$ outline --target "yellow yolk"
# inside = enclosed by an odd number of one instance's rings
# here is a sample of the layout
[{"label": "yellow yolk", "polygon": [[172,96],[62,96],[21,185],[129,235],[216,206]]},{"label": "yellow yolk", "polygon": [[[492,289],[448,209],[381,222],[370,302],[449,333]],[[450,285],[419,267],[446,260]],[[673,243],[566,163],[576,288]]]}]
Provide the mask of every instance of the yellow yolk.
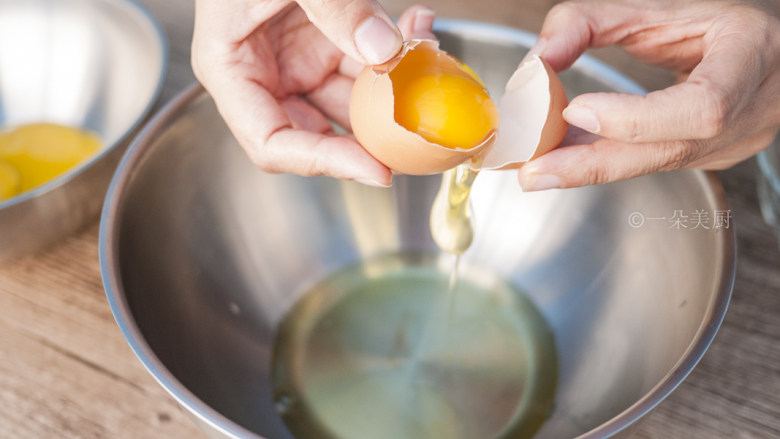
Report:
[{"label": "yellow yolk", "polygon": [[[35,188],[64,173],[99,150],[101,141],[94,133],[60,125],[47,123],[39,123],[21,126],[13,130],[0,134],[0,199],[2,199],[3,189],[13,186],[14,178],[16,182],[16,190],[5,190],[7,197]],[[16,177],[8,177],[15,173]],[[11,172],[6,168],[11,168]]]},{"label": "yellow yolk", "polygon": [[459,67],[467,73],[476,81],[481,85],[483,89],[486,89],[487,87],[482,80],[471,67],[466,64],[459,61],[458,62]]},{"label": "yellow yolk", "polygon": [[13,197],[19,193],[20,181],[20,177],[16,169],[4,161],[0,160],[0,201]]},{"label": "yellow yolk", "polygon": [[498,112],[495,105],[481,85],[463,77],[446,74],[430,74],[411,79],[395,93],[395,121],[408,130],[418,134],[430,142],[446,147],[468,149],[476,146],[483,142],[498,125]]}]

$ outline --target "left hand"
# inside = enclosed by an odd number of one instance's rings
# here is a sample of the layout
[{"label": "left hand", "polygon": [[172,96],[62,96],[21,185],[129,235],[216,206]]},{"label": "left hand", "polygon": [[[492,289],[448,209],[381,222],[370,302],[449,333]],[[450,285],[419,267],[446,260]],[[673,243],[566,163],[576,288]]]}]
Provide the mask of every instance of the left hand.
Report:
[{"label": "left hand", "polygon": [[780,125],[780,1],[710,0],[669,1],[663,0],[571,0],[555,6],[546,17],[536,48],[532,49],[558,71],[568,68],[587,48],[616,44],[639,60],[671,69],[681,78],[678,84],[643,96],[614,93],[589,93],[574,98],[562,114],[570,124],[601,137],[575,140],[573,145],[558,148],[524,165],[519,172],[519,181],[524,190],[543,190],[605,183],[657,172],[683,168],[724,169],[750,157],[770,144]]},{"label": "left hand", "polygon": [[[337,135],[332,128],[331,119],[349,130],[348,106],[355,75],[367,64],[381,63],[391,58],[401,49],[402,38],[432,38],[433,11],[420,5],[407,9],[399,19],[398,30],[376,0],[230,0],[197,0],[192,52],[192,66],[196,76],[212,96],[224,120],[253,163],[266,172],[287,172],[307,176],[326,175],[376,186],[390,186],[392,174],[390,170],[371,156],[351,135]],[[367,32],[361,24],[371,24]]]}]

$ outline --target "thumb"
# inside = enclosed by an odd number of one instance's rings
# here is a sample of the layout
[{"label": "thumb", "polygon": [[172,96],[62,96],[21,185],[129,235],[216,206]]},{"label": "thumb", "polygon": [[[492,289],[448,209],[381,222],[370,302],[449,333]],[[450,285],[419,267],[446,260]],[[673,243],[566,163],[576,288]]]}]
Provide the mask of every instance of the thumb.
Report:
[{"label": "thumb", "polygon": [[401,33],[381,6],[375,0],[332,0],[328,1],[310,0],[299,0],[299,4],[315,26],[323,32],[328,39],[347,55],[358,61],[372,65],[384,63],[400,51],[403,42]]}]

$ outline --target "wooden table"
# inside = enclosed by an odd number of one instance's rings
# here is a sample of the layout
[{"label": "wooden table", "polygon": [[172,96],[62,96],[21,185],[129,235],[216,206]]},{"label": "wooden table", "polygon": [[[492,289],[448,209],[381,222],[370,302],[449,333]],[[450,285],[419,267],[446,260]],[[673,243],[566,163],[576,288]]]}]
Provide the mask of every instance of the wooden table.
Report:
[{"label": "wooden table", "polygon": [[[98,220],[80,233],[67,238],[49,250],[0,266],[0,438],[204,438],[185,414],[142,367],[125,342],[112,317],[102,287],[98,261]],[[728,194],[739,241],[739,260],[737,278],[732,302],[724,323],[709,351],[687,380],[648,417],[638,430],[638,438],[761,438],[780,437],[780,257],[777,242],[760,217],[755,191],[756,163],[752,160],[720,174]],[[160,102],[164,102],[194,80],[188,64],[193,12],[191,0],[143,0],[168,33],[170,48],[170,67]],[[478,7],[468,0],[437,0],[428,3],[445,15],[500,23],[537,31],[552,0],[487,0]],[[608,49],[595,52],[649,89],[665,86],[671,77],[660,71],[639,66],[616,51]],[[384,1],[391,13],[397,15],[408,1]]]}]

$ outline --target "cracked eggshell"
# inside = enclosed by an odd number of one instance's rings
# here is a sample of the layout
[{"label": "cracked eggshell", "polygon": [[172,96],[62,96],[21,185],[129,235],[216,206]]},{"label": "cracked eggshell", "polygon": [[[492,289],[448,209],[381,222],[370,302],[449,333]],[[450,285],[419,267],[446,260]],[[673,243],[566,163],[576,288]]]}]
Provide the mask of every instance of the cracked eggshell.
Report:
[{"label": "cracked eggshell", "polygon": [[393,86],[391,74],[404,57],[411,56],[419,58],[417,74],[444,73],[460,76],[482,85],[474,76],[462,68],[460,62],[438,48],[438,42],[427,40],[412,40],[405,43],[400,55],[383,65],[365,67],[355,80],[350,99],[350,122],[356,138],[372,156],[396,172],[414,175],[425,175],[439,173],[458,165],[479,153],[492,144],[495,138],[495,131],[490,133],[481,143],[471,148],[448,148],[428,141],[419,135],[408,130],[396,122]]},{"label": "cracked eggshell", "polygon": [[471,166],[476,169],[486,170],[495,169],[515,169],[521,167],[524,163],[553,149],[561,143],[568,129],[568,125],[563,118],[562,112],[569,103],[560,79],[551,67],[538,56],[534,56],[522,63],[507,83],[504,96],[500,99],[498,107],[500,122],[496,141],[471,161]]}]

